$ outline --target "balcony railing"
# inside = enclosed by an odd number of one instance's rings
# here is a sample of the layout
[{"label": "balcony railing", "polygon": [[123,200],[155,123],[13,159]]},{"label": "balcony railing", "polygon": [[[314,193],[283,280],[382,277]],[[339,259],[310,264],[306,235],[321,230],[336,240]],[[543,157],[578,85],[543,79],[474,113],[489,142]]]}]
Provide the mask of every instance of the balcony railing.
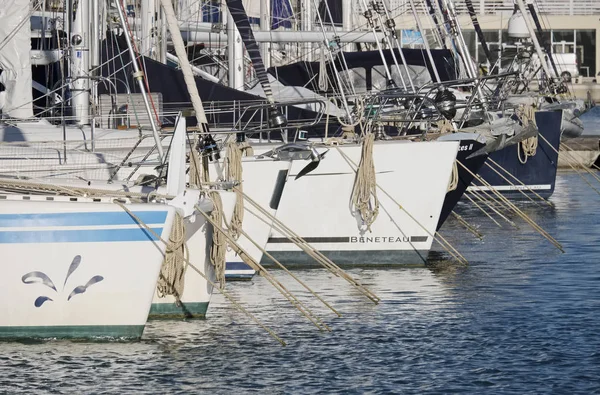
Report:
[{"label": "balcony railing", "polygon": [[[596,15],[600,14],[600,0],[538,0],[534,3],[541,14],[550,15]],[[513,0],[472,0],[475,11],[479,14],[492,14],[514,10]],[[400,15],[411,11],[409,0],[389,0],[390,7],[394,15]],[[454,2],[456,10],[460,14],[467,14],[467,9],[464,1],[460,0]],[[415,5],[418,13],[427,13],[425,0],[415,0]]]}]

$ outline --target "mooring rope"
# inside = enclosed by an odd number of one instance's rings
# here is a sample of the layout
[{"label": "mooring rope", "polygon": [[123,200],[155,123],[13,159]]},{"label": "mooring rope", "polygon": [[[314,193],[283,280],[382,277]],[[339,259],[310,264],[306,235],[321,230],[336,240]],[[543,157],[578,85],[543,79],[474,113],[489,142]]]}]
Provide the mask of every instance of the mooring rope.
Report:
[{"label": "mooring rope", "polygon": [[437,124],[438,130],[440,134],[449,133],[454,131],[454,126],[453,128],[452,122],[444,118],[444,119],[441,120],[437,122]]},{"label": "mooring rope", "polygon": [[[537,135],[523,140],[517,144],[518,158],[520,163],[524,164],[528,161],[528,157],[532,157],[536,155],[538,143],[538,139]],[[525,128],[532,124],[536,127],[535,113],[535,109],[533,106],[525,105],[518,108],[517,113],[521,120],[522,125]],[[524,157],[522,157],[521,152],[523,152]]]},{"label": "mooring rope", "polygon": [[[518,156],[520,163],[524,164],[528,161],[528,157],[532,157],[536,155],[538,143],[538,136],[536,135],[521,141],[517,144]],[[523,156],[522,158],[521,152],[523,152]]]},{"label": "mooring rope", "polygon": [[376,176],[373,157],[373,149],[375,137],[374,133],[368,133],[363,140],[361,157],[356,174],[351,197],[353,211],[359,212],[364,225],[366,225],[367,230],[371,231],[371,226],[377,218],[379,211],[379,201],[377,197],[377,189]]},{"label": "mooring rope", "polygon": [[458,179],[459,181],[458,173],[457,160],[455,160],[453,164],[452,173],[450,179],[449,184],[447,188],[447,192],[455,191],[458,185]]},{"label": "mooring rope", "polygon": [[201,159],[198,150],[195,148],[196,144],[191,147],[189,162],[190,162],[189,171],[189,183],[191,187],[200,188],[202,183],[201,170]]},{"label": "mooring rope", "polygon": [[186,233],[184,220],[180,213],[176,213],[170,236],[168,242],[157,285],[157,292],[159,297],[162,298],[168,295],[173,295],[179,303],[184,291],[185,283],[185,275],[187,267],[185,263],[189,258],[189,252],[186,246]]},{"label": "mooring rope", "polygon": [[[438,232],[435,232],[435,236],[419,221],[409,212],[395,199],[384,189],[379,184],[375,182],[375,187],[380,189],[380,191],[386,195],[395,205],[407,215],[432,238],[432,240],[436,241],[461,264],[468,265],[468,261]],[[346,161],[351,168],[358,174],[359,166],[338,147],[336,147],[338,151]],[[462,163],[459,162],[463,167]]]},{"label": "mooring rope", "polygon": [[[205,280],[214,287],[240,311],[250,318],[258,325],[266,331],[283,346],[287,345],[275,332],[258,320],[258,318],[248,311],[227,292],[223,288],[219,289],[214,282],[209,279],[201,270],[189,261],[189,258],[184,257],[185,263],[189,266]],[[122,203],[118,201],[113,202],[120,207],[126,212],[142,227],[165,245],[169,244],[158,234],[144,222],[134,213]],[[206,215],[196,204],[195,207],[202,215]],[[207,220],[209,219],[207,215]]]},{"label": "mooring rope", "polygon": [[[215,272],[215,276],[221,287],[224,288],[225,282],[226,250],[227,252],[227,240],[222,232],[215,230],[213,232],[213,240],[210,251],[210,261],[214,268]],[[217,191],[210,191],[208,194],[213,203],[213,209],[211,214],[211,218],[217,226],[222,226],[223,222],[223,212],[222,201],[220,195]]]},{"label": "mooring rope", "polygon": [[242,174],[243,174],[242,159],[242,148],[234,141],[230,141],[227,145],[227,165],[226,172],[227,180],[239,182],[238,190],[235,191],[236,197],[236,201],[229,228],[232,236],[236,241],[239,238],[243,223],[244,213],[244,202],[243,197],[240,191],[243,191]]}]

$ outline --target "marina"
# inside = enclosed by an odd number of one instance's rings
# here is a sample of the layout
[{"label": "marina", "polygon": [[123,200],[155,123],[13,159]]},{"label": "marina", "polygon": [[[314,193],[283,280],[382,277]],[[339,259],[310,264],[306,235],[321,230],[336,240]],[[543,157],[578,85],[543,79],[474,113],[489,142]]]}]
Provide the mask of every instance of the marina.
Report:
[{"label": "marina", "polygon": [[[592,21],[600,15],[596,2],[559,7],[551,0],[113,0],[5,0],[0,6],[0,253],[0,393],[134,392],[139,393],[450,393],[595,393],[600,391],[599,276],[596,269],[600,237],[595,207],[600,196],[600,107],[596,105],[600,36]],[[556,16],[572,16],[573,27]]]},{"label": "marina", "polygon": [[351,274],[361,279],[383,299],[378,306],[363,301],[336,277],[324,276],[324,271],[310,269],[299,272],[312,287],[323,289],[323,295],[342,311],[343,318],[331,319],[332,333],[320,333],[301,320],[263,278],[229,284],[232,293],[247,300],[248,307],[285,337],[289,344],[283,348],[266,338],[222,297],[214,295],[206,321],[151,321],[140,343],[48,342],[1,343],[1,388],[14,393],[31,389],[51,393],[69,392],[83,388],[90,392],[212,392],[221,393],[258,391],[316,393],[369,392],[436,393],[449,391],[511,393],[556,391],[594,394],[600,387],[596,373],[599,362],[598,311],[600,297],[597,271],[598,235],[591,231],[597,223],[597,216],[589,213],[589,203],[598,197],[573,171],[559,172],[557,177],[557,189],[551,200],[554,207],[542,208],[524,203],[524,209],[564,243],[567,252],[563,254],[541,240],[529,227],[499,228],[463,203],[458,212],[487,235],[482,242],[466,236],[460,224],[450,220],[442,230],[470,260],[469,268],[459,268],[442,258],[427,267],[350,269]]}]

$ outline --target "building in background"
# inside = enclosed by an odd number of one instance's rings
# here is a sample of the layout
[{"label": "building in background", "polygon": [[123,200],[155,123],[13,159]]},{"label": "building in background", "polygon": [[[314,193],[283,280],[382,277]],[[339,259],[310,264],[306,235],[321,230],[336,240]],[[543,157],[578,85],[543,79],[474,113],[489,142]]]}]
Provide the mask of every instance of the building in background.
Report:
[{"label": "building in background", "polygon": [[[533,3],[539,15],[540,21],[544,29],[545,38],[551,45],[553,52],[557,54],[568,53],[575,53],[580,75],[584,77],[595,77],[600,71],[600,0],[538,0]],[[513,0],[472,0],[473,4],[486,39],[495,61],[502,55],[502,48],[504,44],[509,42],[507,27],[508,21],[514,10]],[[473,26],[469,18],[464,0],[455,0],[455,6],[460,16],[459,21],[464,35],[471,52],[479,63],[485,63],[485,57],[481,46],[478,42]],[[399,29],[409,29],[416,27],[409,0],[390,0],[390,7],[395,18]],[[425,0],[414,0],[421,21],[427,29],[432,29],[432,23],[425,7]],[[433,34],[426,34],[432,44]]]}]

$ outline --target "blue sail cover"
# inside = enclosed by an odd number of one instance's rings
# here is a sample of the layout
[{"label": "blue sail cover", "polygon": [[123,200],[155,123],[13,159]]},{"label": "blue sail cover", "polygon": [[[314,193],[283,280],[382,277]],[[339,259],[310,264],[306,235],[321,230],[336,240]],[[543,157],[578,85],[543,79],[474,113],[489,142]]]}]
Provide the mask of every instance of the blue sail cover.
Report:
[{"label": "blue sail cover", "polygon": [[212,0],[206,0],[208,1],[203,1],[202,6],[202,21],[210,23],[217,23],[222,22],[221,10],[220,1]]},{"label": "blue sail cover", "polygon": [[272,18],[271,29],[274,30],[280,28],[278,27],[288,28],[288,29],[292,27],[293,14],[291,5],[289,0],[271,0],[271,7]]},{"label": "blue sail cover", "polygon": [[[342,0],[320,0],[317,11],[323,23],[328,24],[332,24],[336,26],[342,26],[343,18],[343,7]],[[350,0],[346,0],[346,3],[350,4]]]},{"label": "blue sail cover", "polygon": [[[319,73],[319,62],[297,62],[285,66],[269,68],[269,72],[285,85],[292,86],[303,86],[316,92],[320,91],[318,87]],[[374,67],[384,65],[379,51],[361,51],[357,52],[341,52],[349,69],[362,68],[369,74]],[[457,66],[452,55],[451,51],[442,49],[431,50],[435,66],[443,82],[457,79]],[[423,66],[427,68],[433,80],[433,69],[426,52],[424,49],[417,49],[403,48],[402,51],[408,65],[417,66]],[[327,73],[330,80],[335,80],[334,74],[346,69],[339,55],[334,63],[328,62],[326,66]],[[387,64],[393,64],[392,51],[388,49],[382,51]],[[394,49],[397,61],[401,62],[398,49]],[[366,88],[371,89],[369,80]]]}]

